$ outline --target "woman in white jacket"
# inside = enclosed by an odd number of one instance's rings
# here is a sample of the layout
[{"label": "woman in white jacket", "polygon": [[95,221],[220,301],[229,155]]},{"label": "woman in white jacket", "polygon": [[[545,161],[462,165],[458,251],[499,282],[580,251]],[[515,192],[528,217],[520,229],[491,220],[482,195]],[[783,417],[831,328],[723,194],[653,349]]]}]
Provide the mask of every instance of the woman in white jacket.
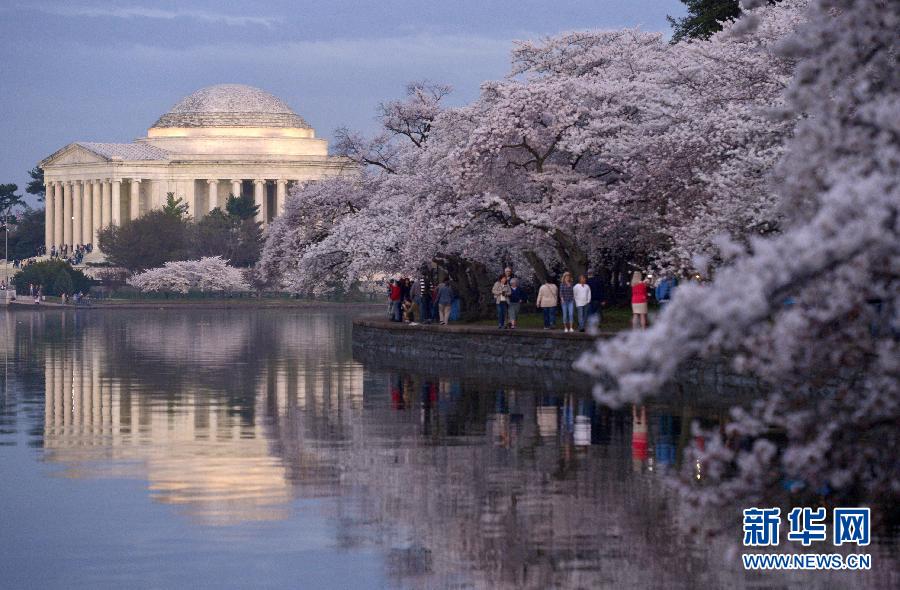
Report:
[{"label": "woman in white jacket", "polygon": [[585,275],[580,275],[578,284],[574,285],[574,299],[580,333],[585,331],[591,299],[591,291],[590,287],[587,283],[587,279]]}]

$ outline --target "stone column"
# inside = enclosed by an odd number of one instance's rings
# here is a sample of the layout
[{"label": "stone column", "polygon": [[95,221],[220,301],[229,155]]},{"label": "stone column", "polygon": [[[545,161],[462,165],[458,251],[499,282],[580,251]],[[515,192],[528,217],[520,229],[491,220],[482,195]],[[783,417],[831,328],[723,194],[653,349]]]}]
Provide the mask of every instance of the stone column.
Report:
[{"label": "stone column", "polygon": [[56,183],[52,182],[45,182],[45,245],[46,253],[48,256],[54,244],[55,234],[54,227],[55,219],[54,204]]},{"label": "stone column", "polygon": [[232,184],[231,194],[237,197],[241,197],[242,181],[239,179],[231,179],[231,186]]},{"label": "stone column", "polygon": [[210,213],[218,204],[218,179],[207,179],[208,187],[207,209]]},{"label": "stone column", "polygon": [[140,214],[140,187],[141,179],[131,178],[130,181],[130,199],[129,203],[130,211],[130,219],[134,220],[138,218]]},{"label": "stone column", "polygon": [[103,205],[102,190],[102,184],[100,180],[94,180],[92,183],[92,199],[93,203],[92,218],[92,242],[95,248],[98,246],[98,233],[102,226],[102,209]]},{"label": "stone column", "polygon": [[259,222],[264,223],[266,218],[265,203],[265,180],[261,179],[256,179],[254,182],[254,202],[258,207],[258,211],[256,217],[256,221]]},{"label": "stone column", "polygon": [[72,246],[72,231],[73,227],[72,212],[73,204],[72,193],[74,183],[71,181],[67,181],[64,186],[63,205],[63,238],[62,243],[65,245]]},{"label": "stone column", "polygon": [[81,243],[82,231],[83,213],[82,209],[83,205],[83,185],[82,181],[76,181],[73,183],[72,204],[72,236],[70,244],[74,247],[74,245]]},{"label": "stone column", "polygon": [[85,244],[93,242],[93,181],[87,179],[83,184],[82,223],[82,228],[81,243]]},{"label": "stone column", "polygon": [[200,212],[198,212],[196,205],[195,184],[195,180],[193,179],[188,180],[178,181],[177,185],[181,191],[181,193],[184,197],[185,202],[188,206],[188,213],[196,220],[200,218]]},{"label": "stone column", "polygon": [[283,179],[276,179],[276,207],[275,216],[279,216],[283,213],[284,205],[286,198],[286,187],[287,181]]},{"label": "stone column", "polygon": [[121,203],[121,180],[115,179],[110,181],[110,225],[121,225],[122,218]]},{"label": "stone column", "polygon": [[53,222],[54,234],[54,245],[58,248],[62,245],[64,237],[63,232],[64,222],[63,224],[64,214],[64,198],[65,184],[62,182],[56,182],[54,210],[54,218]]},{"label": "stone column", "polygon": [[158,209],[162,209],[165,202],[165,196],[161,191],[161,183],[157,180],[149,180],[148,192],[149,210]]}]

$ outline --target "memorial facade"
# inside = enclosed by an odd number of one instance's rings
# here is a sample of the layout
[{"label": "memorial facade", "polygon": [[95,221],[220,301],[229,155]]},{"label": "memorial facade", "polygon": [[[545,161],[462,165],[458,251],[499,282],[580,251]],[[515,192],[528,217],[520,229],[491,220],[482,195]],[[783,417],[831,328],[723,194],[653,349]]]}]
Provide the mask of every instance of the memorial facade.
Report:
[{"label": "memorial facade", "polygon": [[293,184],[340,174],[350,169],[345,159],[328,155],[327,141],[316,137],[314,129],[280,99],[258,88],[234,84],[221,84],[200,89],[179,102],[150,128],[146,136],[129,143],[71,142],[38,164],[43,169],[46,189],[46,224],[45,239],[48,253],[52,247],[97,244],[97,232],[103,227],[136,218],[165,204],[168,192],[186,202],[190,216],[198,218],[217,207],[223,208],[228,195],[252,195],[259,208],[258,220],[264,225],[281,213],[287,193]]}]

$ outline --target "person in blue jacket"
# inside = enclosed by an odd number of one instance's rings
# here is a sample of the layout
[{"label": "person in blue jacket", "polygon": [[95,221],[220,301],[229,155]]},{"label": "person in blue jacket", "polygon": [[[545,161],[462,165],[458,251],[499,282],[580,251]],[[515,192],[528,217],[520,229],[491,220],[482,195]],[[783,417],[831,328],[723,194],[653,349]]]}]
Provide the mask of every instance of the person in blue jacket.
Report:
[{"label": "person in blue jacket", "polygon": [[659,304],[663,307],[670,301],[677,284],[674,278],[670,275],[665,275],[658,283],[655,289],[655,297]]}]

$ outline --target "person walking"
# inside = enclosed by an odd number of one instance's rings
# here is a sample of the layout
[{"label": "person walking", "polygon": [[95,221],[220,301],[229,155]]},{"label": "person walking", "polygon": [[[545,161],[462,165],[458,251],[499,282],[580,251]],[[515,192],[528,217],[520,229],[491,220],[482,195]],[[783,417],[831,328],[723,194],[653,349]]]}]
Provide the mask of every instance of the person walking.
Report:
[{"label": "person walking", "polygon": [[450,285],[450,280],[448,276],[443,282],[438,289],[436,298],[439,309],[440,325],[447,325],[449,320],[454,297],[453,290]]},{"label": "person walking", "polygon": [[574,294],[572,274],[567,270],[563,275],[559,289],[559,294],[562,311],[562,315],[565,332],[574,332]]},{"label": "person walking", "polygon": [[585,332],[591,301],[591,289],[587,282],[587,277],[584,275],[580,275],[578,284],[573,287],[574,295],[574,299],[579,328],[579,332]]},{"label": "person walking", "polygon": [[510,289],[508,313],[509,325],[510,329],[516,329],[517,320],[521,306],[526,300],[524,289],[520,287],[518,278],[513,277],[510,281]]},{"label": "person walking", "polygon": [[508,280],[506,275],[502,273],[493,286],[492,291],[495,301],[497,311],[498,329],[504,329],[506,326],[507,314],[509,303],[510,287],[508,284]]},{"label": "person walking", "polygon": [[631,283],[631,299],[633,315],[632,324],[635,329],[640,325],[641,329],[647,329],[648,299],[648,287],[642,276],[641,271],[636,271],[632,274]]},{"label": "person walking", "polygon": [[556,285],[552,283],[548,277],[539,289],[536,301],[536,306],[542,311],[545,330],[555,327],[555,314],[558,303],[558,289]]}]

